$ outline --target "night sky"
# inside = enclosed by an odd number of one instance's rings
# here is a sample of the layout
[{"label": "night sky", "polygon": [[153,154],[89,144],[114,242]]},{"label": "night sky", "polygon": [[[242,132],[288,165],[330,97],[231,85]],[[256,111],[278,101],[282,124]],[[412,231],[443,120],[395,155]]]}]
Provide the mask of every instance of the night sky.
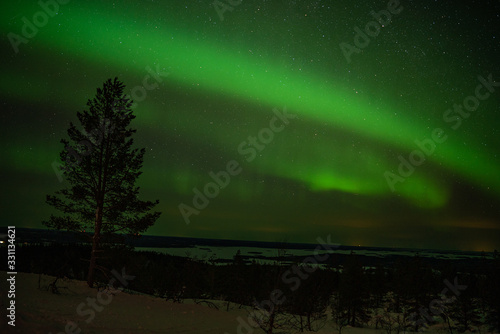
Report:
[{"label": "night sky", "polygon": [[[348,245],[484,250],[500,249],[499,103],[500,83],[499,51],[500,3],[496,1],[415,1],[411,2],[335,1],[214,1],[61,1],[48,1],[46,6],[35,1],[5,1],[0,5],[1,53],[1,129],[2,225],[39,228],[54,210],[45,203],[45,196],[69,185],[57,176],[52,166],[59,156],[69,123],[108,78],[119,77],[134,100],[135,146],[147,149],[140,180],[141,200],[159,199],[162,216],[147,233],[161,235],[272,241],[312,242],[331,233],[332,242]],[[229,169],[233,173],[216,187],[210,174]],[[192,201],[197,191],[207,192],[210,198]]]}]

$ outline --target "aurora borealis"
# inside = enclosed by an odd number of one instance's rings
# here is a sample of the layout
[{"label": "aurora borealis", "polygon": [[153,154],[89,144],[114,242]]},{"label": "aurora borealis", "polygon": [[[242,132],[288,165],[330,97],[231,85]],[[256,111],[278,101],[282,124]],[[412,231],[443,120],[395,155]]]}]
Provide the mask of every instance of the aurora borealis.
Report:
[{"label": "aurora borealis", "polygon": [[[457,3],[440,1],[398,2],[300,1],[219,1],[229,7],[224,12],[211,1],[86,2],[48,0],[1,3],[2,58],[2,213],[5,224],[37,228],[52,212],[44,197],[63,187],[51,165],[59,155],[68,125],[106,79],[118,77],[135,100],[136,146],[148,148],[140,181],[143,199],[161,201],[156,209],[164,213],[148,233],[162,235],[277,241],[312,242],[319,236],[330,234],[335,242],[349,245],[491,250],[500,248],[500,161],[498,144],[500,73],[498,64],[499,48],[500,4],[496,1]],[[232,160],[241,168],[187,224],[178,207],[183,204],[194,208],[193,197],[213,180],[213,175],[226,170]],[[386,174],[397,175],[402,161],[418,160],[410,174],[391,186]],[[399,12],[374,24],[377,13],[397,7]],[[341,45],[357,47],[347,60]],[[275,115],[287,111],[292,117],[284,121]]]}]

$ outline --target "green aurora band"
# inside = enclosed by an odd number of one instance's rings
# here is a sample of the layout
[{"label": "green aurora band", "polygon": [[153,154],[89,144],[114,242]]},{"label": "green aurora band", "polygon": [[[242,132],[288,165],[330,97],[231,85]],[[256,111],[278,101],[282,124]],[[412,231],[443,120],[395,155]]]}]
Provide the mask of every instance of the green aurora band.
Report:
[{"label": "green aurora band", "polygon": [[[426,110],[431,102],[413,105],[404,111],[398,101],[382,96],[378,99],[366,92],[376,88],[376,82],[367,81],[357,84],[355,89],[340,76],[327,75],[316,65],[302,69],[295,65],[283,66],[284,56],[277,54],[266,57],[258,56],[264,50],[251,39],[236,42],[236,33],[230,30],[226,43],[219,35],[230,29],[225,20],[210,34],[197,34],[208,25],[200,22],[182,23],[183,16],[162,10],[158,4],[148,11],[131,3],[130,8],[113,11],[111,4],[71,2],[60,7],[61,14],[53,18],[26,44],[19,44],[19,50],[53,59],[40,73],[28,72],[30,86],[25,85],[27,78],[17,75],[18,69],[3,69],[2,91],[10,91],[9,87],[17,87],[12,98],[36,103],[53,94],[49,88],[57,86],[60,106],[67,110],[79,111],[95,89],[82,84],[81,90],[61,84],[56,77],[47,80],[47,73],[57,72],[61,64],[69,58],[76,63],[100,69],[106,74],[123,73],[128,90],[140,85],[151,70],[161,72],[160,90],[149,91],[146,100],[137,102],[136,127],[162,124],[171,132],[174,126],[172,113],[164,111],[169,106],[158,95],[188,89],[209,101],[229,96],[228,100],[245,105],[256,114],[237,116],[256,120],[238,125],[227,120],[227,113],[213,113],[212,123],[188,127],[176,127],[176,131],[188,137],[192,145],[201,145],[210,141],[213,152],[220,152],[221,158],[206,168],[205,172],[222,170],[228,160],[237,159],[246,172],[298,182],[316,193],[335,191],[366,196],[403,196],[413,205],[423,208],[437,208],[447,206],[451,190],[441,176],[430,172],[431,167],[452,171],[493,196],[500,196],[500,178],[490,178],[498,172],[498,159],[492,159],[495,153],[482,145],[478,139],[467,138],[468,148],[464,149],[460,129],[454,130],[442,118],[444,111],[473,93],[478,82],[461,83],[459,91],[444,105],[441,101],[433,111]],[[199,177],[200,169],[177,162],[171,163],[167,157],[159,157],[146,169],[154,176],[169,171],[171,178],[162,178],[163,183],[145,173],[142,182],[151,188],[170,187],[183,196],[191,195],[193,187],[201,187],[209,178]],[[385,171],[397,172],[399,154],[408,159],[409,153],[418,148],[414,141],[430,138],[435,127],[442,128],[447,137],[412,175],[396,185],[396,192],[392,193],[384,176]],[[239,144],[268,125],[274,107],[297,116],[283,132],[276,133],[273,141],[254,161],[246,163],[237,150]],[[14,168],[52,173],[53,150],[58,148],[57,140],[49,146],[32,144],[36,156],[26,157],[16,145],[7,148],[7,159]],[[250,188],[245,180],[236,177],[221,196],[230,198],[234,195],[244,198],[264,192],[264,186],[255,185]],[[331,62],[337,68],[348,66],[339,51],[332,49]],[[487,113],[496,108],[495,97],[482,102],[477,113]],[[21,8],[12,6],[7,13],[35,13],[39,8],[31,4]],[[21,27],[18,21],[2,20],[2,31],[20,31]],[[440,100],[439,95],[430,87],[420,89],[419,95],[428,95],[430,100]],[[359,137],[359,148],[353,149],[348,139],[340,137],[353,134]],[[412,116],[419,113],[434,115],[432,122]],[[263,31],[275,29],[270,19],[259,29]],[[146,144],[160,133],[150,133],[142,137]],[[185,111],[187,117],[193,116],[200,110],[194,107]],[[248,23],[242,23],[240,29],[246,31],[251,28]],[[35,166],[28,163],[31,158],[41,162]],[[474,112],[464,123],[473,122]],[[358,60],[369,55],[360,53]],[[297,133],[306,133],[297,140]],[[489,73],[476,73],[480,75],[486,77]],[[100,78],[97,72],[91,78]]]}]

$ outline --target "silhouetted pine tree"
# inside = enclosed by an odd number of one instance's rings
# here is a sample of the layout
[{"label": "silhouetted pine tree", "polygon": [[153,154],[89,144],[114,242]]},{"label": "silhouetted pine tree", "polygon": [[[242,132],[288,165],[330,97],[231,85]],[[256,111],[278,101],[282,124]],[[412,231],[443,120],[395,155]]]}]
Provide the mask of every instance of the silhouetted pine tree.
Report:
[{"label": "silhouetted pine tree", "polygon": [[456,321],[456,327],[459,332],[473,331],[481,324],[479,315],[478,310],[478,304],[476,299],[472,298],[471,294],[466,290],[453,302],[449,306],[449,313],[450,317]]},{"label": "silhouetted pine tree", "polygon": [[220,289],[220,295],[224,296],[227,302],[226,306],[226,310],[229,310],[229,302],[233,302],[242,305],[249,305],[252,301],[251,293],[248,288],[249,270],[250,266],[246,266],[240,250],[239,249],[233,258],[233,260],[231,264],[222,268],[224,271],[224,275],[220,275],[217,288]]},{"label": "silhouetted pine tree", "polygon": [[[421,318],[420,309],[428,306],[432,296],[434,284],[433,285],[434,278],[431,268],[423,262],[420,256],[416,255],[409,260],[398,262],[394,274],[394,281],[395,303],[394,311],[399,313],[408,314],[414,320]],[[413,321],[413,331],[418,332],[421,328],[421,321]],[[424,319],[426,324],[430,319]]]},{"label": "silhouetted pine tree", "polygon": [[497,250],[495,250],[493,255],[493,259],[491,267],[486,280],[486,288],[484,292],[484,298],[488,305],[488,311],[486,319],[487,325],[488,323],[489,330],[496,333],[500,332],[500,264],[500,258],[499,254]]},{"label": "silhouetted pine tree", "polygon": [[146,231],[159,217],[160,212],[149,212],[159,202],[143,201],[138,199],[139,188],[134,185],[141,172],[145,149],[134,149],[132,135],[137,131],[128,127],[135,117],[131,109],[132,101],[123,96],[124,84],[115,77],[114,81],[108,79],[104,84],[102,89],[98,88],[95,98],[87,102],[88,110],[76,113],[83,129],[78,129],[72,122],[67,132],[70,140],[61,139],[64,148],[60,155],[62,161],[59,172],[69,183],[69,187],[56,192],[56,196],[48,195],[46,201],[65,215],[58,217],[52,215],[48,221],[43,222],[47,227],[76,231],[87,230],[93,231],[91,256],[87,280],[89,286],[93,286],[96,263],[101,246],[101,234],[118,232],[133,234]]},{"label": "silhouetted pine tree", "polygon": [[[317,331],[323,327],[326,322],[326,309],[330,302],[330,298],[333,288],[329,281],[331,279],[326,271],[317,269],[311,273],[307,279],[302,280],[298,289],[288,295],[286,307],[288,312],[293,315],[292,323],[292,327],[302,332],[306,330],[309,331]],[[310,266],[309,272],[313,270]]]},{"label": "silhouetted pine tree", "polygon": [[334,326],[338,333],[338,334],[342,334],[343,328],[349,324],[349,316],[348,307],[343,301],[341,295],[339,291],[335,291],[332,296],[332,301],[331,305],[332,313],[332,319],[334,323]]},{"label": "silhouetted pine tree", "polygon": [[382,264],[376,264],[375,270],[371,274],[369,278],[369,288],[372,300],[372,308],[379,308],[382,304],[384,302],[384,298],[388,291],[387,286],[387,278],[385,273],[385,269]]},{"label": "silhouetted pine tree", "polygon": [[368,321],[369,317],[367,308],[369,297],[369,293],[367,289],[367,282],[362,265],[357,258],[357,256],[352,253],[347,259],[340,277],[339,292],[339,304],[347,313],[348,324],[352,326],[360,326]]}]

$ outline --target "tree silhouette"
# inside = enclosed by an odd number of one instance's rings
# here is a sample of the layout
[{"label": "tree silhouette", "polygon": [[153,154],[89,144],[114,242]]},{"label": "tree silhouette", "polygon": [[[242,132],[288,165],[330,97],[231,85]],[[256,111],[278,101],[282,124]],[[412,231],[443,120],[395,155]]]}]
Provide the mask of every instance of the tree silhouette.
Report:
[{"label": "tree silhouette", "polygon": [[472,295],[472,287],[468,286],[468,289],[462,292],[460,296],[454,302],[450,304],[448,309],[451,318],[455,320],[457,329],[460,333],[468,331],[472,331],[476,328],[481,325],[480,316],[478,310],[478,301]]},{"label": "tree silhouette", "polygon": [[343,328],[349,324],[349,313],[348,308],[345,304],[341,295],[340,291],[335,291],[332,295],[332,302],[331,306],[332,314],[332,319],[334,322],[334,328],[337,330],[338,334],[342,334]]},{"label": "tree silhouette", "polygon": [[[311,331],[317,331],[325,325],[326,321],[326,310],[330,302],[331,296],[333,292],[333,287],[330,283],[331,277],[321,270],[316,268],[317,270],[311,273],[308,279],[303,280],[299,288],[288,296],[286,306],[289,313],[293,315],[293,319],[292,324],[294,328],[302,332],[306,330]],[[309,265],[304,265],[303,268],[309,267],[310,273],[314,268]]]},{"label": "tree silhouette", "polygon": [[102,89],[98,88],[96,96],[87,102],[88,110],[76,113],[83,129],[78,129],[72,122],[67,132],[70,140],[61,139],[65,149],[59,154],[62,161],[59,172],[71,184],[68,188],[57,191],[55,196],[47,195],[46,202],[65,215],[57,217],[52,214],[48,221],[42,223],[48,227],[73,231],[89,230],[93,232],[91,257],[87,279],[87,283],[91,288],[94,283],[94,274],[101,243],[101,234],[125,233],[134,234],[146,231],[159,217],[161,213],[149,211],[160,202],[143,201],[138,199],[139,188],[134,185],[141,172],[145,150],[132,148],[133,142],[132,135],[137,131],[128,127],[134,118],[131,108],[132,102],[123,95],[125,85],[116,78],[114,80],[108,79],[104,84]]},{"label": "tree silhouette", "polygon": [[484,283],[483,297],[488,305],[488,311],[486,320],[489,326],[489,330],[496,333],[500,332],[500,284],[497,283],[500,282],[500,257],[498,252],[495,248],[493,255],[493,258],[489,267],[489,271]]},{"label": "tree silhouette", "polygon": [[339,304],[343,307],[343,312],[347,318],[347,324],[353,326],[360,326],[369,320],[367,305],[369,300],[369,293],[367,289],[367,283],[365,273],[361,263],[353,252],[347,257],[340,279],[339,288]]}]

